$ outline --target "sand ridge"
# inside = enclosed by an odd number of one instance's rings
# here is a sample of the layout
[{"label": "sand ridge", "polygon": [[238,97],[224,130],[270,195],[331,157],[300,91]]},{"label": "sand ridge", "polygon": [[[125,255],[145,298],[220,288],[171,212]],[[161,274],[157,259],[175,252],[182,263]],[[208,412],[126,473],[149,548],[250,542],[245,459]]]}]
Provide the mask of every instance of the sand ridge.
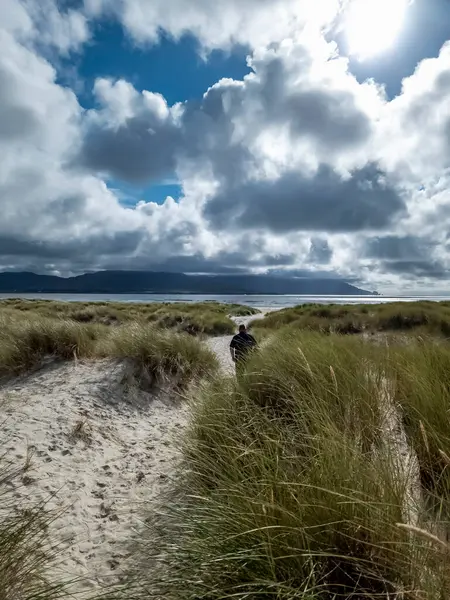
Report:
[{"label": "sand ridge", "polygon": [[[126,570],[131,539],[143,516],[143,502],[148,511],[175,475],[180,458],[180,440],[189,418],[189,404],[165,391],[146,393],[132,385],[130,364],[114,361],[79,361],[51,363],[35,372],[0,384],[0,447],[5,450],[12,466],[21,470],[21,476],[11,484],[11,493],[21,507],[42,502],[60,515],[51,526],[50,537],[58,547],[59,563],[50,574],[57,581],[78,578],[73,591],[93,591],[120,580],[121,573]],[[208,339],[206,343],[216,354],[225,372],[235,373],[228,348],[232,335]],[[270,309],[254,316],[233,318],[237,326],[262,318]]]},{"label": "sand ridge", "polygon": [[46,501],[48,508],[63,512],[52,525],[51,538],[59,547],[60,562],[52,575],[59,578],[80,578],[76,590],[95,589],[117,580],[126,563],[128,550],[126,545],[142,515],[142,502],[151,503],[169,482],[179,460],[178,440],[187,422],[187,408],[182,403],[173,401],[162,392],[154,396],[127,388],[127,365],[109,361],[86,362],[51,364],[31,376],[16,378],[0,388],[0,443],[12,465],[24,469],[22,476],[12,486],[11,492],[21,506]]}]

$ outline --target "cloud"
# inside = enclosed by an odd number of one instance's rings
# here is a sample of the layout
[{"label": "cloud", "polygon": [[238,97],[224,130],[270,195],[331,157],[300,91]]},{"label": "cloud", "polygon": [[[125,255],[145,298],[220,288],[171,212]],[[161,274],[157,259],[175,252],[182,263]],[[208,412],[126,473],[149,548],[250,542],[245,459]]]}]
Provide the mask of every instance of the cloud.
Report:
[{"label": "cloud", "polygon": [[81,11],[70,8],[66,10],[61,10],[61,3],[56,0],[22,0],[22,3],[26,10],[29,17],[33,23],[35,40],[40,47],[54,47],[61,53],[65,55],[74,50],[79,50],[84,43],[89,39],[90,35],[87,18]]},{"label": "cloud", "polygon": [[365,246],[365,257],[379,260],[378,268],[381,272],[398,274],[405,277],[438,279],[444,279],[450,275],[450,265],[446,267],[436,254],[439,250],[439,245],[431,240],[412,235],[404,236],[391,235],[367,240]]},{"label": "cloud", "polygon": [[[442,48],[438,57],[423,60],[411,76],[403,80],[402,93],[385,106],[379,134],[380,154],[390,169],[395,170],[404,177],[411,177],[423,184],[440,175],[450,168],[450,42],[447,42]],[[386,145],[386,139],[390,139],[390,144]]]},{"label": "cloud", "polygon": [[[383,100],[381,90],[371,83],[361,85],[348,73],[346,60],[333,58],[333,47],[314,37],[312,50],[299,40],[291,40],[256,53],[250,61],[254,72],[242,81],[222,80],[208,90],[200,102],[190,102],[169,107],[160,95],[144,91],[139,94],[128,82],[99,80],[94,88],[101,108],[89,112],[78,163],[88,169],[132,182],[156,180],[176,171],[187,182],[192,173],[204,172],[212,193],[205,196],[203,214],[215,228],[227,227],[232,230],[263,228],[279,233],[290,230],[347,231],[384,228],[405,207],[402,198],[375,164],[367,162],[366,149],[373,136],[373,114],[379,110]],[[273,141],[281,135],[278,153],[274,153]],[[317,49],[318,57],[311,53]]]},{"label": "cloud", "polygon": [[195,36],[206,49],[227,49],[236,44],[254,47],[284,39],[288,34],[298,30],[307,23],[316,26],[329,24],[335,16],[341,0],[317,0],[313,3],[308,0],[218,0],[214,2],[207,0],[192,0],[187,10],[184,0],[171,0],[169,4],[164,0],[85,0],[85,6],[88,14],[97,16],[104,15],[116,16],[132,37],[140,43],[150,42],[157,43],[163,31],[177,39],[188,33]]},{"label": "cloud", "polygon": [[0,7],[0,29],[13,35],[19,42],[38,47],[44,51],[52,48],[63,54],[79,49],[88,40],[90,35],[87,18],[81,11],[70,8],[64,11],[60,10],[60,2],[56,0],[2,0]]},{"label": "cloud", "polygon": [[[422,62],[404,83],[402,94],[390,102],[375,81],[358,82],[349,71],[347,62],[319,33],[319,26],[330,21],[337,2],[322,3],[329,11],[322,20],[316,3],[286,0],[196,1],[185,11],[179,3],[86,0],[86,13],[64,9],[56,1],[4,0],[0,6],[0,246],[1,268],[28,268],[65,274],[104,268],[159,268],[192,272],[284,272],[359,279],[362,287],[422,285],[430,289],[447,276],[450,267],[447,218],[450,208],[450,79],[450,46],[444,46],[439,57]],[[90,34],[89,14],[109,12],[117,17],[137,41],[157,42],[161,30],[176,37],[191,32],[206,49],[247,44],[252,73],[241,81],[220,80],[199,99],[170,106],[157,91],[138,91],[129,82],[98,79],[95,85],[96,108],[85,112],[72,90],[59,85],[52,57],[80,50]],[[123,207],[117,194],[104,183],[111,176],[119,187],[120,181],[142,184],[175,177],[183,192],[178,202],[170,197],[161,205],[136,199],[136,206]]]},{"label": "cloud", "polygon": [[235,189],[232,184],[206,205],[205,215],[215,228],[220,227],[227,223],[236,229],[249,228],[266,228],[278,233],[294,230],[332,232],[349,232],[361,230],[381,230],[387,227],[392,221],[405,207],[403,200],[375,165],[370,165],[352,173],[348,179],[341,179],[329,166],[321,166],[312,178],[303,177],[295,172],[291,172],[274,181],[263,181],[247,183]]},{"label": "cloud", "polygon": [[366,257],[387,260],[407,261],[418,260],[428,257],[433,250],[435,245],[428,240],[422,239],[411,235],[407,236],[402,236],[388,235],[388,236],[372,238],[367,240],[365,253]]},{"label": "cloud", "polygon": [[313,264],[324,265],[329,263],[332,258],[333,252],[326,238],[320,238],[316,237],[311,239],[311,244],[308,257],[308,262]]},{"label": "cloud", "polygon": [[147,92],[140,94],[128,83],[124,81],[113,82],[103,79],[96,82],[94,91],[103,108],[99,111],[92,111],[87,115],[83,145],[79,158],[80,164],[98,172],[103,172],[133,183],[161,178],[173,172],[175,168],[175,153],[181,142],[181,134],[169,109],[164,98],[160,95]]},{"label": "cloud", "polygon": [[402,276],[409,275],[412,279],[428,278],[426,279],[445,280],[449,278],[450,270],[438,262],[418,261],[392,261],[387,264],[385,263],[381,266],[386,272],[398,274]]}]

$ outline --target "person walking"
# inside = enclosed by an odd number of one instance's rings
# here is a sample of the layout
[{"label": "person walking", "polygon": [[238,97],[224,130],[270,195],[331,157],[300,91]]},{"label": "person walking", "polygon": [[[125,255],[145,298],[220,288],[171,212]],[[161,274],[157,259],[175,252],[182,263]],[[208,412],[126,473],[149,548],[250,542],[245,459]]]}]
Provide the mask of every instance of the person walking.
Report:
[{"label": "person walking", "polygon": [[254,337],[248,333],[245,325],[241,324],[239,327],[239,332],[232,339],[230,346],[231,357],[236,366],[236,374],[239,375],[242,371],[243,366],[244,366],[250,352],[257,347],[257,343]]}]

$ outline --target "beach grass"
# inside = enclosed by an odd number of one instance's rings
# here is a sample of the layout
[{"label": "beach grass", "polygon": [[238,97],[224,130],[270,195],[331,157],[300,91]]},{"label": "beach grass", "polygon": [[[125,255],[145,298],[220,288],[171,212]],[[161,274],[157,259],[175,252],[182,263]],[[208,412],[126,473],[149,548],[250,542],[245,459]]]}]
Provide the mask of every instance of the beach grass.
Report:
[{"label": "beach grass", "polygon": [[[404,426],[412,446],[417,454],[420,466],[422,485],[431,494],[436,494],[446,502],[450,499],[450,349],[447,344],[440,344],[432,340],[420,339],[415,342],[399,348],[393,348],[390,355],[391,377],[395,383],[395,398],[402,410]],[[450,520],[450,512],[446,517]]]},{"label": "beach grass", "polygon": [[[184,462],[174,494],[155,513],[149,514],[140,552],[141,571],[129,582],[134,594],[168,600],[209,600],[230,599],[324,600],[376,598],[390,598],[443,600],[450,594],[450,573],[447,554],[432,534],[409,522],[405,507],[408,483],[393,467],[397,458],[383,441],[383,425],[379,408],[391,355],[360,340],[341,336],[284,332],[252,357],[238,381],[220,377],[202,387],[194,402],[192,422],[184,442]],[[152,565],[149,577],[145,570]]]},{"label": "beach grass", "polygon": [[21,478],[23,474],[21,470],[13,468],[9,463],[7,454],[3,448],[0,452],[0,600],[57,600],[69,596],[69,589],[66,584],[58,584],[46,579],[46,574],[56,559],[58,550],[52,547],[48,534],[48,528],[54,516],[46,510],[45,506],[25,507],[18,506],[11,490],[13,481]]},{"label": "beach grass", "polygon": [[145,324],[149,323],[162,328],[167,328],[186,332],[192,335],[224,335],[234,333],[234,324],[229,316],[249,316],[259,313],[257,309],[237,304],[226,304],[215,302],[192,303],[188,302],[170,303],[96,302],[64,302],[44,300],[7,299],[0,302],[0,316],[24,320],[34,317],[68,320],[84,324],[96,324],[114,326],[134,322]]},{"label": "beach grass", "polygon": [[[48,356],[66,360],[77,358],[109,358],[131,362],[137,381],[181,390],[190,400],[191,422],[183,438],[178,440],[184,457],[178,473],[156,511],[144,512],[132,571],[121,586],[103,590],[106,598],[171,600],[330,600],[349,599],[443,600],[450,597],[450,549],[447,540],[450,511],[450,350],[442,337],[442,323],[448,306],[431,307],[426,322],[416,317],[429,306],[422,307],[363,307],[356,313],[377,332],[409,331],[408,344],[369,344],[364,336],[342,335],[343,329],[315,327],[316,320],[348,319],[345,307],[303,307],[269,315],[270,325],[257,330],[267,337],[236,378],[221,375],[216,358],[201,340],[161,321],[178,316],[176,312],[156,318],[121,319],[112,326],[97,319],[69,318],[62,312],[57,317],[26,310],[24,319],[8,309],[2,315],[0,334],[0,375],[11,375],[28,370]],[[41,520],[11,505],[0,521],[0,599],[65,597],[63,588],[51,590],[41,577],[49,558]],[[411,513],[410,476],[399,469],[399,446],[386,438],[386,401],[399,413],[399,425],[406,431],[407,451],[418,458],[420,492]],[[27,554],[29,563],[15,549],[14,540]],[[300,326],[307,314],[313,327]],[[11,560],[6,550],[12,538]],[[13,587],[23,580],[24,590]],[[220,318],[227,314],[214,307]],[[1,587],[2,576],[10,587]]]},{"label": "beach grass", "polygon": [[11,299],[0,302],[0,376],[10,376],[28,371],[40,365],[45,358],[69,360],[75,358],[93,358],[97,357],[132,358],[141,368],[145,367],[152,380],[177,374],[181,381],[206,372],[215,362],[213,355],[189,337],[232,334],[236,327],[230,316],[246,316],[258,313],[256,309],[235,304],[226,305],[214,302],[194,303],[150,303],[146,304],[124,303],[88,303]]},{"label": "beach grass", "polygon": [[68,320],[32,317],[26,319],[4,318],[0,319],[0,376],[12,375],[28,371],[40,364],[44,358],[68,359],[90,357],[94,355],[97,341],[105,335],[105,328],[97,325],[83,324]]},{"label": "beach grass", "polygon": [[14,318],[4,318],[0,322],[0,376],[11,376],[26,372],[41,365],[45,359],[56,360],[69,360],[87,358],[103,358],[126,359],[132,362],[142,383],[146,377],[147,384],[170,382],[176,387],[182,388],[191,381],[212,373],[217,369],[217,360],[214,354],[196,338],[186,334],[159,328],[152,324],[130,323],[113,328],[97,324],[81,323],[68,319],[33,316],[19,321]]},{"label": "beach grass", "polygon": [[182,333],[176,333],[152,327],[142,328],[138,322],[115,329],[105,340],[105,356],[132,361],[135,367],[138,380],[145,378],[150,385],[168,383],[173,387],[180,389],[186,388],[190,383],[212,375],[217,371],[219,364],[215,355],[204,345],[194,338]]},{"label": "beach grass", "polygon": [[355,334],[380,332],[384,333],[391,332],[395,333],[431,334],[446,338],[450,336],[450,302],[418,301],[420,302],[403,302],[374,304],[334,305],[307,304],[270,313],[265,318],[258,322],[258,329],[277,330],[285,326],[294,329],[318,331],[324,333]]}]

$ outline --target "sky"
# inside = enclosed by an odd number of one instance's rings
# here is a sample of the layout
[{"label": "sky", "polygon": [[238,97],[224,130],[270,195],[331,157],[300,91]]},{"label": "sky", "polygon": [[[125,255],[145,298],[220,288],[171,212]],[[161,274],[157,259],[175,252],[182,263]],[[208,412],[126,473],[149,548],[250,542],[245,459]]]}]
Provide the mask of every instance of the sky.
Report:
[{"label": "sky", "polygon": [[66,276],[104,269],[165,270],[192,273],[286,273],[294,276],[337,277],[383,293],[450,293],[450,0],[192,0],[0,0],[0,270],[23,270]]}]

